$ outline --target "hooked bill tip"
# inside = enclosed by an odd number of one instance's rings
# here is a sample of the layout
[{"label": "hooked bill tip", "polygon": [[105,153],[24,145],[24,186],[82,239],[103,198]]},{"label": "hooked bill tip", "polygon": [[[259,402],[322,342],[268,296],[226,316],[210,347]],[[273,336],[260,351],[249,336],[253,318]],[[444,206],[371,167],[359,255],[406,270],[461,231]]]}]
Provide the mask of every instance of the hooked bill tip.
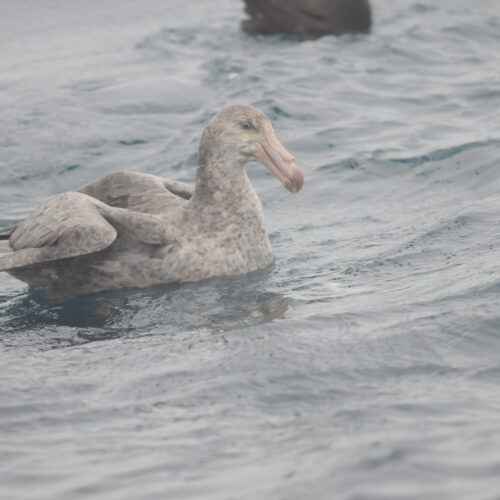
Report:
[{"label": "hooked bill tip", "polygon": [[304,178],[302,173],[298,167],[294,166],[293,170],[292,175],[289,182],[287,183],[287,187],[291,192],[295,194],[299,192],[302,188],[304,183]]}]

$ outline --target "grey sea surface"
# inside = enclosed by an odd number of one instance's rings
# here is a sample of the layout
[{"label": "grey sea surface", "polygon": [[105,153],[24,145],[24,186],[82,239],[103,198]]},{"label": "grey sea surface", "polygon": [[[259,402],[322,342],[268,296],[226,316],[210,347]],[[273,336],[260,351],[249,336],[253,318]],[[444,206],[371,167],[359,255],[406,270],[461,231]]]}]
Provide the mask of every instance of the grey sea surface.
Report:
[{"label": "grey sea surface", "polygon": [[0,225],[11,225],[29,215],[39,201],[115,170],[135,170],[193,182],[197,147],[203,127],[216,111],[234,102],[260,106],[270,117],[280,138],[303,169],[306,181],[303,192],[293,197],[260,164],[247,166],[262,201],[276,258],[273,267],[247,276],[89,296],[62,305],[49,302],[41,290],[31,290],[4,273],[0,274],[0,496],[1,500],[148,499],[250,500],[255,499],[402,499],[499,500],[500,488],[500,5],[497,0],[445,0],[439,1],[373,0],[375,25],[370,33],[302,42],[279,37],[253,37],[239,31],[244,6],[237,0],[99,0],[0,1]]}]

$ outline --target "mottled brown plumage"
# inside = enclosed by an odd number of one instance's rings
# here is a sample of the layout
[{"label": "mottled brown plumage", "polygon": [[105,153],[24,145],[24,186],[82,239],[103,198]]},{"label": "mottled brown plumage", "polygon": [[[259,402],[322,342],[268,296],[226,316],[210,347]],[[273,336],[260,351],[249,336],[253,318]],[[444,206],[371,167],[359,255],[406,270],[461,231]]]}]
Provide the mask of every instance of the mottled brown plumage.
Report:
[{"label": "mottled brown plumage", "polygon": [[87,293],[127,287],[145,287],[157,284],[200,280],[211,277],[245,273],[268,266],[273,260],[264,222],[261,204],[246,174],[244,166],[249,160],[256,160],[267,166],[291,192],[297,192],[302,187],[303,178],[293,159],[278,141],[269,121],[261,111],[251,107],[238,105],[227,108],[214,117],[203,133],[199,151],[199,163],[195,189],[186,184],[147,174],[128,172],[113,173],[84,186],[77,191],[52,196],[38,207],[31,216],[17,226],[0,231],[11,238],[0,242],[0,269],[31,285],[47,285],[50,296],[58,300],[64,300]]}]

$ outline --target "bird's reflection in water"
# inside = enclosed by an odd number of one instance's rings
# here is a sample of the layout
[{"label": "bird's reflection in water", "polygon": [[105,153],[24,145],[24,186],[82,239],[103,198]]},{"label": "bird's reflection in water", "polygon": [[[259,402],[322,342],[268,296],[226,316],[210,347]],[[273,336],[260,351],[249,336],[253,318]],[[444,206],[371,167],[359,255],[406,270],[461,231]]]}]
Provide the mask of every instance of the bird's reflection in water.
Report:
[{"label": "bird's reflection in water", "polygon": [[[274,291],[269,279],[272,269],[257,272],[238,277],[208,280],[204,282],[161,286],[138,290],[121,290],[82,297],[62,304],[56,304],[48,300],[42,289],[31,289],[0,305],[0,332],[16,332],[16,337],[25,332],[37,329],[47,342],[51,342],[49,337],[56,336],[58,340],[52,348],[61,345],[71,345],[129,335],[164,334],[203,328],[214,333],[231,331],[256,325],[269,323],[285,316],[292,301],[282,294]],[[64,342],[60,337],[64,332]]]},{"label": "bird's reflection in water", "polygon": [[244,306],[237,309],[231,308],[229,314],[215,314],[211,316],[212,322],[212,330],[216,332],[225,332],[237,329],[256,325],[269,323],[277,319],[284,318],[286,313],[290,306],[290,299],[281,295],[277,295],[261,301],[257,300],[246,303]]}]

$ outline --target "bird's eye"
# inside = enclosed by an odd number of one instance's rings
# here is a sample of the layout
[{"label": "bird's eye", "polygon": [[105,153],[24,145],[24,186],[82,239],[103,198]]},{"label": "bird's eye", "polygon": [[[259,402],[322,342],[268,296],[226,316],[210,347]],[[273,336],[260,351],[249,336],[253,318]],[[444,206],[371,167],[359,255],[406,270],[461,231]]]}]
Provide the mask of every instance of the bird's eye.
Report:
[{"label": "bird's eye", "polygon": [[246,122],[241,123],[241,128],[245,130],[253,130],[254,128],[254,127],[250,122],[246,121]]}]

